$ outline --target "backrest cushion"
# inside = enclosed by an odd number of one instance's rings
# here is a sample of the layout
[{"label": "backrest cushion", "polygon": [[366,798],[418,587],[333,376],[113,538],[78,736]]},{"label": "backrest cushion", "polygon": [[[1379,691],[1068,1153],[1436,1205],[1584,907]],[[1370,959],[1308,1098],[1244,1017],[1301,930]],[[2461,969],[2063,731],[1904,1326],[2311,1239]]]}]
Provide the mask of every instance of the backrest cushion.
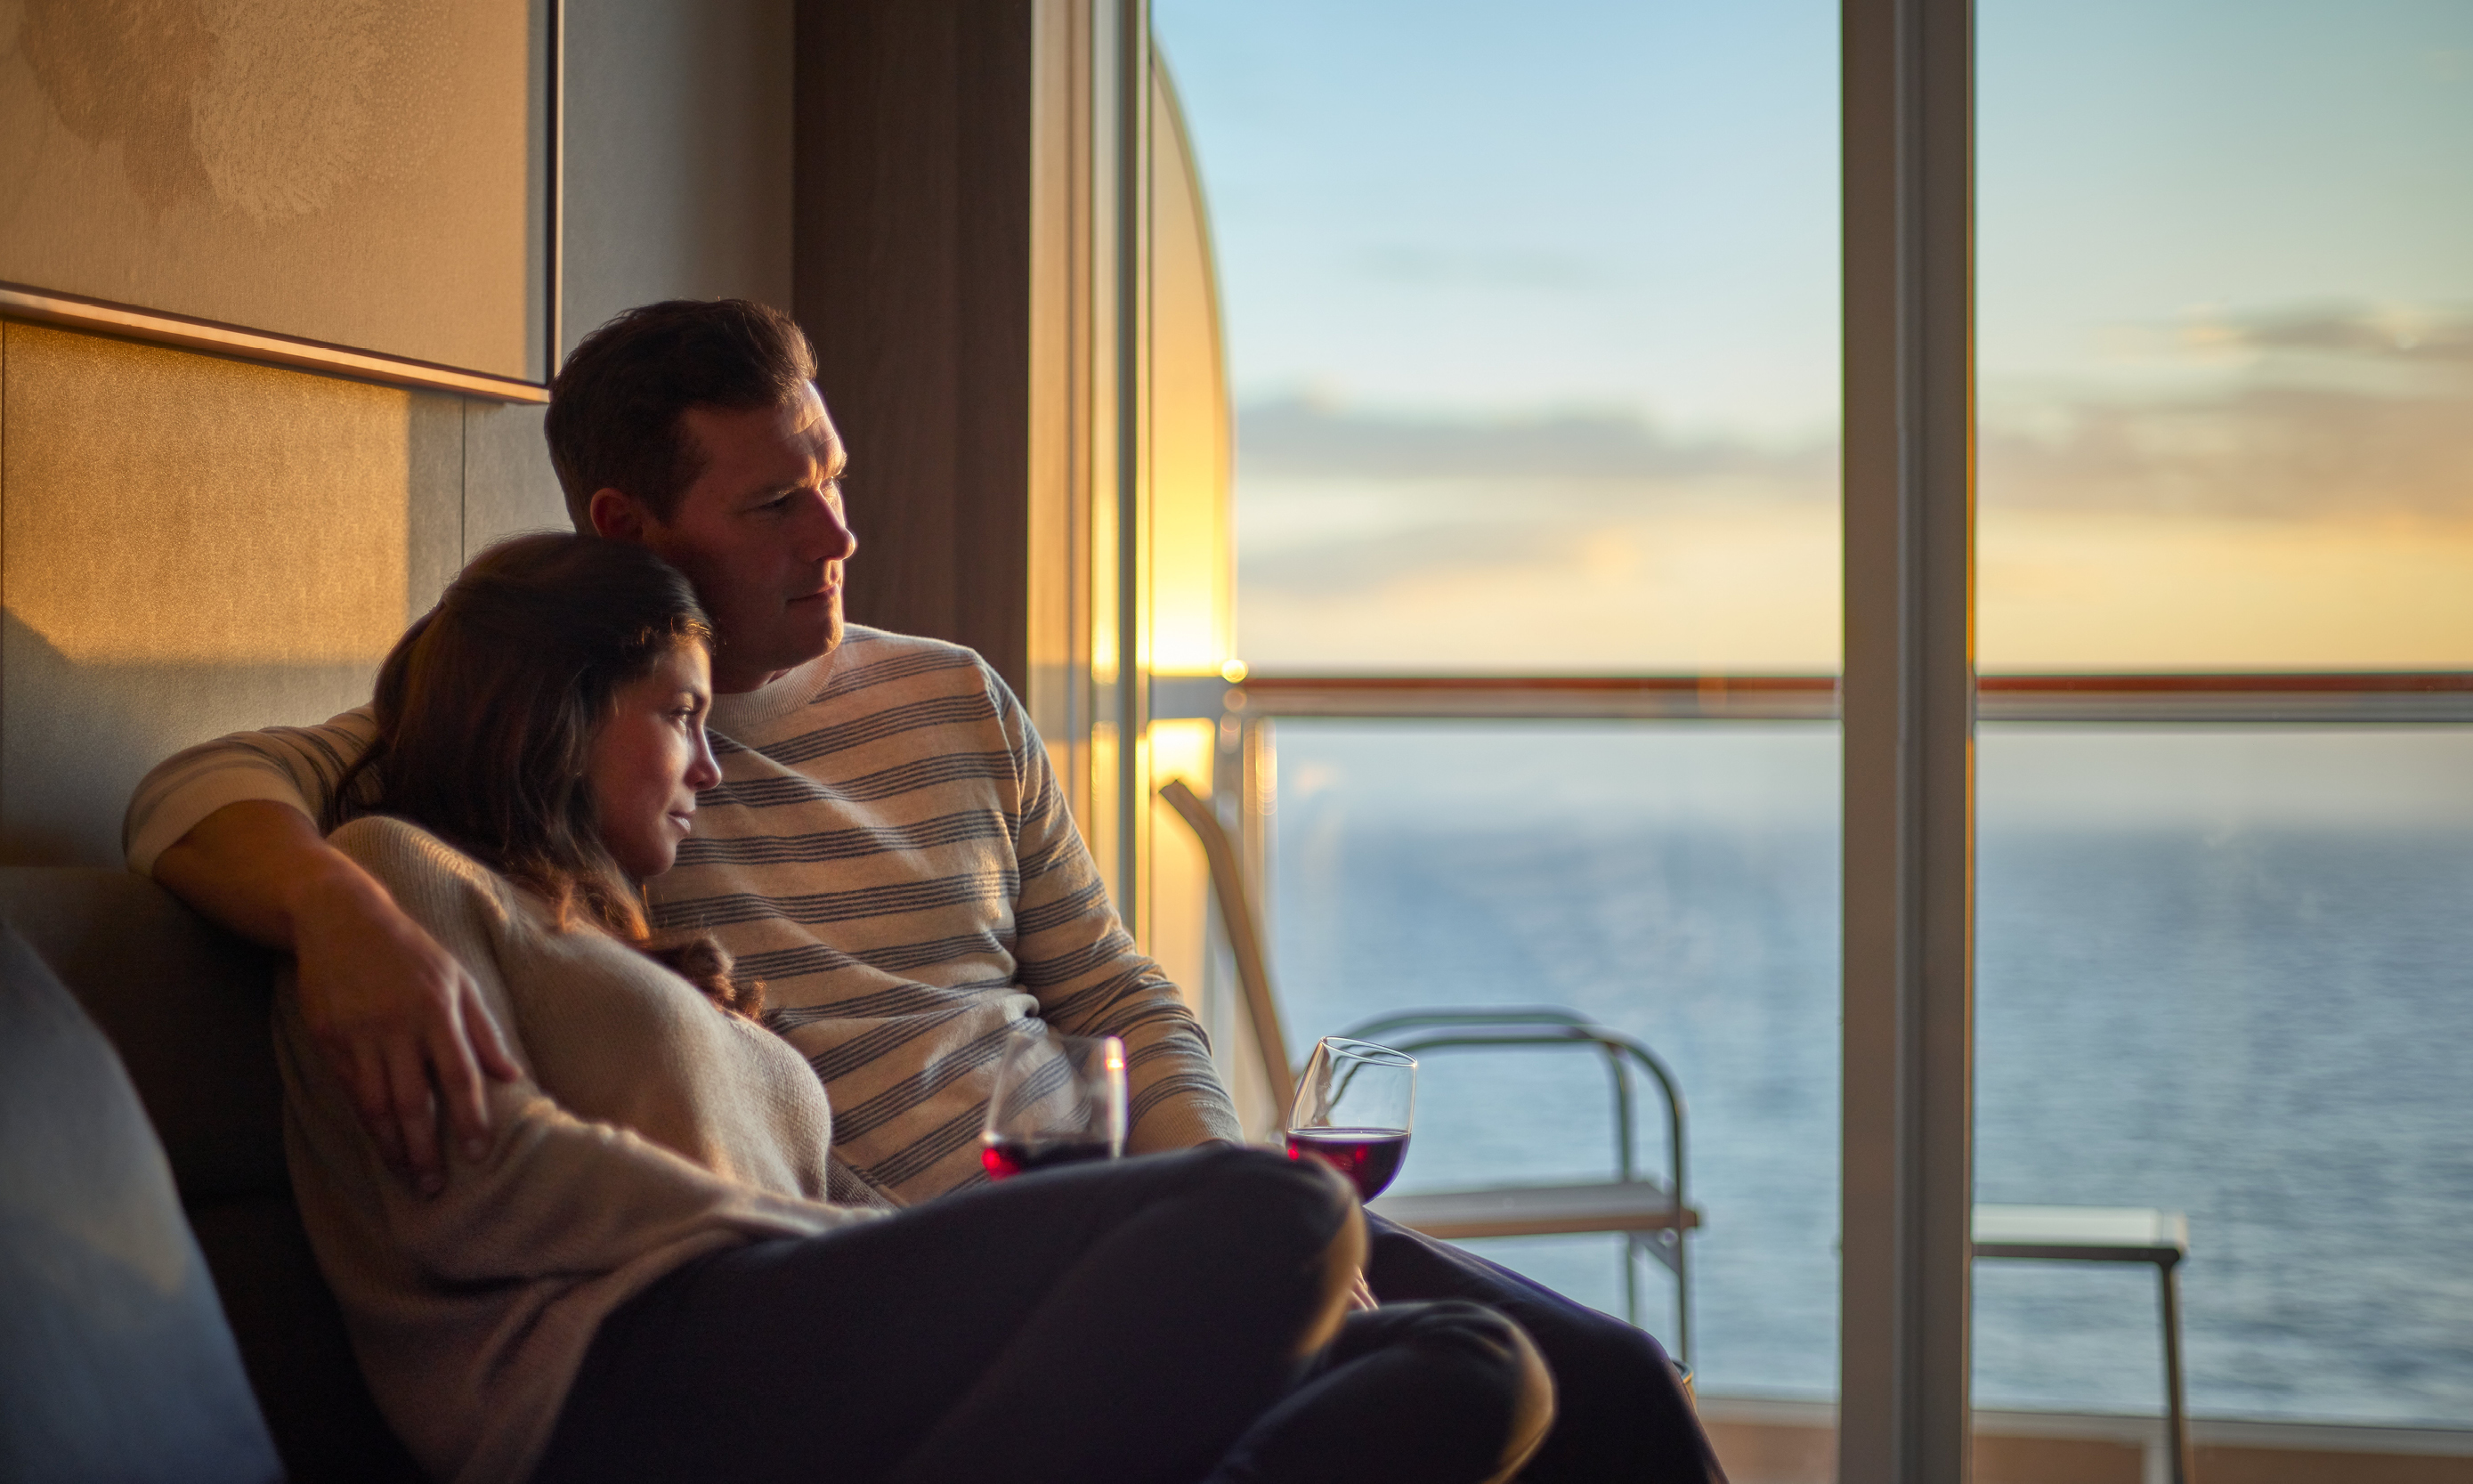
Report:
[{"label": "backrest cushion", "polygon": [[151,881],[126,872],[84,868],[0,867],[0,914],[23,935],[115,1047],[169,1158],[173,1176],[285,1467],[296,1483],[417,1481],[420,1472],[384,1423],[362,1378],[338,1307],[315,1264],[290,1188],[282,1146],[280,1084],[273,1054],[269,1017],[276,956],[250,945],[204,920]]},{"label": "backrest cushion", "polygon": [[0,912],[70,990],[118,1052],[164,1145],[182,1197],[191,1203],[239,1196],[290,1195],[282,1143],[280,1086],[273,1056],[269,1017],[275,958],[203,920],[153,882],[123,870],[0,867]]},{"label": "backrest cushion", "polygon": [[200,1250],[183,1218],[167,1160],[111,1047],[44,964],[14,932],[0,925],[0,1477],[12,1480],[262,1481],[282,1475]]}]

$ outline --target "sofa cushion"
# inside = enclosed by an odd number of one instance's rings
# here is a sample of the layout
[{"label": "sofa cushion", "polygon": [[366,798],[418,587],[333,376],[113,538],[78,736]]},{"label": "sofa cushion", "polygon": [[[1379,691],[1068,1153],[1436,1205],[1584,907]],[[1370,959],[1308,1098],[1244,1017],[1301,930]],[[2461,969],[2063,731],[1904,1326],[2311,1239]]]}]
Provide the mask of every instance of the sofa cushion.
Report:
[{"label": "sofa cushion", "polygon": [[384,1423],[361,1377],[338,1306],[316,1267],[291,1192],[282,1147],[280,1085],[273,1055],[269,1015],[276,956],[243,943],[202,919],[152,882],[125,872],[77,868],[0,868],[0,910],[111,1040],[170,1159],[171,1171],[285,1467],[297,1484],[418,1480],[420,1472]]},{"label": "sofa cushion", "polygon": [[116,1048],[165,1147],[180,1190],[186,1201],[290,1193],[281,1139],[281,1095],[268,1026],[275,958],[208,923],[152,882],[122,870],[0,867],[0,912],[70,990]]},{"label": "sofa cushion", "polygon": [[261,1409],[293,1484],[418,1484],[425,1475],[387,1424],[364,1382],[339,1305],[322,1280],[296,1205],[288,1196],[245,1197],[190,1206],[189,1220],[210,1267]]},{"label": "sofa cushion", "polygon": [[199,1248],[181,1213],[166,1159],[113,1050],[46,967],[14,933],[0,925],[0,1477],[15,1481],[82,1480],[261,1481],[282,1474]]}]

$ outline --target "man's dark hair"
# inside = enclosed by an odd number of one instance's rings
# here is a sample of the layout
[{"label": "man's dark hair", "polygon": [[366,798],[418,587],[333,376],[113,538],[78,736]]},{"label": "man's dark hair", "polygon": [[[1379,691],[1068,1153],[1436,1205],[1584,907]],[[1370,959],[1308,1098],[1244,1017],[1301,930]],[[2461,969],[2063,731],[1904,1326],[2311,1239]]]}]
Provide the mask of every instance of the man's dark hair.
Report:
[{"label": "man's dark hair", "polygon": [[814,352],[803,330],[780,310],[748,299],[665,300],[622,312],[583,339],[553,381],[544,432],[571,518],[578,532],[590,533],[589,501],[597,490],[614,488],[637,499],[660,520],[671,520],[681,495],[702,471],[701,454],[684,428],[683,415],[693,406],[743,411],[785,405],[816,377]]}]

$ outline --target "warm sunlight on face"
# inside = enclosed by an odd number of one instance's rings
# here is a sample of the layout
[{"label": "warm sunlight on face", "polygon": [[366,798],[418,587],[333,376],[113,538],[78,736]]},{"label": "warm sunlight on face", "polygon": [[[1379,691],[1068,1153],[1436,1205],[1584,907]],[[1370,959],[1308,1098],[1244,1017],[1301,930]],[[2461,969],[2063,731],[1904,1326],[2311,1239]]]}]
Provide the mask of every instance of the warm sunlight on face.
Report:
[{"label": "warm sunlight on face", "polygon": [[680,498],[669,521],[646,520],[642,530],[644,543],[689,577],[714,624],[713,677],[722,691],[744,692],[833,648],[842,637],[843,565],[858,547],[845,513],[839,482],[846,463],[842,443],[812,387],[784,406],[745,410],[695,407],[684,414],[683,426],[705,461],[703,470]]},{"label": "warm sunlight on face", "polygon": [[650,673],[619,689],[610,715],[594,734],[587,776],[603,843],[618,865],[634,879],[647,879],[670,869],[679,845],[691,830],[697,793],[717,783],[720,777],[703,727],[711,698],[708,658],[702,645],[684,641],[668,649]]}]

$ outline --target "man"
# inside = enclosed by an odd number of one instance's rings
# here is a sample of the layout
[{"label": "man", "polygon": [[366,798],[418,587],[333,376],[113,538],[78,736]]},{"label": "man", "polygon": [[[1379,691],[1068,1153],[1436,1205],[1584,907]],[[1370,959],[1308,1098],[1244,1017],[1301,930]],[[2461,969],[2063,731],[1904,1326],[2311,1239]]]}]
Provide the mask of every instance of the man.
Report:
[{"label": "man", "polygon": [[[648,546],[693,581],[714,623],[712,745],[724,780],[705,795],[676,866],[649,888],[658,922],[709,929],[768,990],[774,1026],[811,1060],[833,1098],[836,1198],[915,1203],[976,1178],[976,1135],[1003,1035],[1027,1015],[1078,1034],[1116,1034],[1128,1046],[1130,1152],[1144,1153],[1241,1137],[1198,1026],[1158,967],[1138,952],[1114,913],[1029,722],[1005,685],[967,649],[843,625],[841,570],[857,549],[841,499],[844,450],[813,385],[813,355],[798,327],[769,307],[728,300],[655,304],[621,315],[581,344],[554,381],[545,435],[577,528]],[[439,1126],[468,1141],[483,1136],[482,1078],[515,1074],[467,974],[321,835],[335,783],[373,732],[366,708],[313,728],[238,735],[178,754],[148,776],[132,801],[126,831],[132,864],[212,917],[298,959],[302,1013],[382,1149],[426,1190],[439,1186]],[[1591,1375],[1623,1390],[1620,1406],[1659,1412],[1680,1470],[1640,1476],[1706,1478],[1706,1448],[1651,1341],[1472,1258],[1389,1229],[1370,1265],[1376,1292],[1498,1301],[1576,1369],[1557,1383],[1586,1412]],[[1572,1452],[1571,1477],[1604,1477],[1604,1450],[1558,1429],[1539,1463]]]}]

